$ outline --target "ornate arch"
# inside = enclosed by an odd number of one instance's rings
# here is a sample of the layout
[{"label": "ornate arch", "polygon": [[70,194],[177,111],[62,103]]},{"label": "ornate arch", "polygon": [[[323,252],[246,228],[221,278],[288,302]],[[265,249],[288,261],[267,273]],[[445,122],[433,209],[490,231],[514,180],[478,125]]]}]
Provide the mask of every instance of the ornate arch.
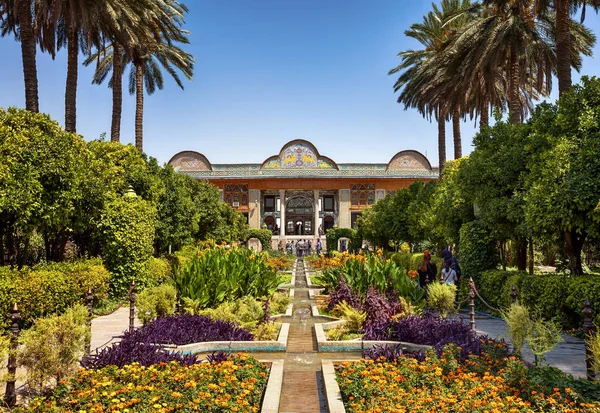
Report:
[{"label": "ornate arch", "polygon": [[393,170],[432,170],[432,167],[429,161],[424,155],[417,151],[413,150],[404,150],[394,155],[388,164],[386,171]]},{"label": "ornate arch", "polygon": [[192,151],[182,151],[173,156],[169,161],[168,164],[172,166],[175,170],[182,171],[212,171],[212,166],[207,157],[202,154],[198,152]]},{"label": "ornate arch", "polygon": [[277,155],[272,156],[266,159],[261,165],[261,169],[292,169],[296,168],[311,169],[339,169],[337,164],[331,159],[325,156],[321,156],[315,146],[308,141],[301,139],[296,139],[285,144]]}]

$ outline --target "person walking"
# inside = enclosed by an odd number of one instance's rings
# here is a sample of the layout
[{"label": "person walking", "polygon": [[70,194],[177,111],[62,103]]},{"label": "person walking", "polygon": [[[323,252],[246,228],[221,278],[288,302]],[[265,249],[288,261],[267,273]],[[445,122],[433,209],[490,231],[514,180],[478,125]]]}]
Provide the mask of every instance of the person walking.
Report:
[{"label": "person walking", "polygon": [[451,267],[452,261],[447,259],[444,263],[444,267],[441,272],[441,282],[445,284],[456,284],[456,271]]},{"label": "person walking", "polygon": [[321,241],[320,239],[317,240],[316,249],[317,255],[320,255],[322,250],[322,246]]},{"label": "person walking", "polygon": [[425,250],[423,254],[423,260],[422,260],[418,270],[419,276],[419,284],[421,288],[425,288],[427,284],[431,283],[436,279],[437,273],[437,267],[434,262],[431,261],[431,256],[429,250]]}]

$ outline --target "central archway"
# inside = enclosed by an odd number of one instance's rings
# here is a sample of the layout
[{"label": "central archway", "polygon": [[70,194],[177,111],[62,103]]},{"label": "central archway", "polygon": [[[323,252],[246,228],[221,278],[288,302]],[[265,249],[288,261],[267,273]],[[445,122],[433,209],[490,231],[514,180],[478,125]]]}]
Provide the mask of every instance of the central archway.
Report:
[{"label": "central archway", "polygon": [[286,203],[285,213],[286,223],[286,235],[312,235],[314,231],[314,201],[308,196],[300,195],[290,198]]}]

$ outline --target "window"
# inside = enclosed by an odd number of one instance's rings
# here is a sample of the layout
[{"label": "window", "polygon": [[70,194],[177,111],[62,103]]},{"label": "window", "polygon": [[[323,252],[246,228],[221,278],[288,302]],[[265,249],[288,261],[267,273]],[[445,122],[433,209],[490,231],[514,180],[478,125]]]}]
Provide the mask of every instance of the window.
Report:
[{"label": "window", "polygon": [[361,213],[359,212],[352,212],[351,215],[351,227],[356,229],[357,227],[357,220],[359,216],[360,218]]},{"label": "window", "polygon": [[351,207],[365,207],[373,205],[375,202],[375,186],[372,184],[363,184],[359,185],[351,185]]},{"label": "window", "polygon": [[267,212],[274,212],[275,210],[275,196],[265,196],[264,199],[264,211]]},{"label": "window", "polygon": [[330,195],[328,196],[323,196],[323,210],[327,212],[333,212],[334,210],[334,196]]},{"label": "window", "polygon": [[248,185],[225,185],[224,192],[224,199],[226,203],[234,207],[247,207],[249,195],[248,190]]}]

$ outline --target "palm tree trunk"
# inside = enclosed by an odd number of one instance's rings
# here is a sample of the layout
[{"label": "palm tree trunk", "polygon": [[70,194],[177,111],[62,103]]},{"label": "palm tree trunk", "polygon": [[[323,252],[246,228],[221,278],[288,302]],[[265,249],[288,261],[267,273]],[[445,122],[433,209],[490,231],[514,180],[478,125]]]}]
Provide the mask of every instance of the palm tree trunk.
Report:
[{"label": "palm tree trunk", "polygon": [[76,133],[76,112],[77,90],[78,68],[78,55],[79,51],[78,36],[77,30],[73,28],[69,28],[67,33],[68,39],[68,60],[66,86],[65,97],[65,129],[70,132]]},{"label": "palm tree trunk", "polygon": [[120,133],[122,110],[122,78],[123,72],[122,49],[120,45],[114,43],[113,54],[113,72],[112,95],[113,100],[112,105],[111,141],[116,142],[120,142]]},{"label": "palm tree trunk", "polygon": [[509,85],[509,117],[511,123],[516,124],[521,122],[521,113],[519,89],[520,84],[519,65],[518,56],[514,48],[511,48],[511,65]]},{"label": "palm tree trunk", "polygon": [[571,74],[571,44],[570,19],[570,0],[555,0],[556,20],[556,44],[557,66],[557,74],[559,89],[559,97],[570,90],[572,85]]},{"label": "palm tree trunk", "polygon": [[480,119],[479,126],[481,132],[481,129],[488,126],[489,124],[489,106],[487,102],[486,102],[481,106],[480,111]]},{"label": "palm tree trunk", "polygon": [[19,28],[23,68],[25,88],[25,105],[27,110],[34,112],[39,112],[38,87],[36,57],[36,40],[34,34],[32,20],[31,2],[27,1],[20,1],[18,4]]},{"label": "palm tree trunk", "polygon": [[144,102],[143,83],[143,64],[140,62],[136,62],[136,104],[135,127],[135,145],[137,149],[141,152],[143,152],[143,106]]},{"label": "palm tree trunk", "polygon": [[438,111],[437,117],[438,119],[438,142],[439,164],[439,170],[441,174],[445,166],[446,158],[446,146],[445,139],[446,141],[445,132],[445,117]]},{"label": "palm tree trunk", "polygon": [[461,140],[460,121],[460,114],[458,110],[454,110],[452,118],[453,128],[454,150],[454,159],[460,159],[462,156],[462,144]]}]

